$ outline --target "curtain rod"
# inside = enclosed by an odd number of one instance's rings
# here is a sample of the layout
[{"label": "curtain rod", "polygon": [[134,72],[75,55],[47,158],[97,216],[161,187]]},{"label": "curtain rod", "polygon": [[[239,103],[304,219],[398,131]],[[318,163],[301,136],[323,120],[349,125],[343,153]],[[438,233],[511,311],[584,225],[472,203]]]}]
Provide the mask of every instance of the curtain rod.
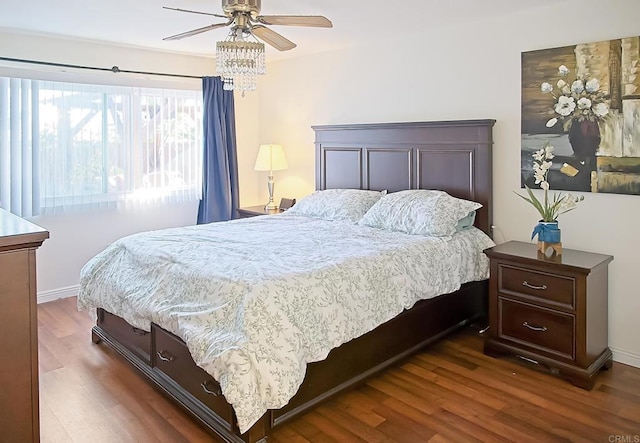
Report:
[{"label": "curtain rod", "polygon": [[149,75],[174,77],[187,78],[200,79],[203,77],[189,75],[179,74],[160,73],[152,72],[128,70],[121,70],[118,66],[114,66],[111,68],[106,68],[58,63],[14,58],[0,57],[0,60],[14,62],[34,64],[61,67],[83,69],[103,71],[109,71],[115,73],[127,73]]}]

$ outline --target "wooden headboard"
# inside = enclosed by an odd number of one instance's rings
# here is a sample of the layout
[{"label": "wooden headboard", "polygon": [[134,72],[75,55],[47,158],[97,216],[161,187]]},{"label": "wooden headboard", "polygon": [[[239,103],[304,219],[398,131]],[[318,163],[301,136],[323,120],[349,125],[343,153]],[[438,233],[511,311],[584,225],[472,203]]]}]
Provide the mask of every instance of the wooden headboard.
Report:
[{"label": "wooden headboard", "polygon": [[313,126],[315,133],[316,159],[316,189],[349,188],[396,191],[410,189],[436,189],[445,191],[453,196],[479,202],[484,206],[477,211],[475,225],[491,236],[492,221],[492,130],[495,120],[465,120],[459,121],[392,123]]}]

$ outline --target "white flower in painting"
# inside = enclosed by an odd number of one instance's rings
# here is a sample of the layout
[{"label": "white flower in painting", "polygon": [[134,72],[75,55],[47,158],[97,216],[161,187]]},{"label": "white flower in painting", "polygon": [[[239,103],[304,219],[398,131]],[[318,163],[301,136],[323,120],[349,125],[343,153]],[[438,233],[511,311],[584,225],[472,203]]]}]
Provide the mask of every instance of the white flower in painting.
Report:
[{"label": "white flower in painting", "polygon": [[543,181],[540,185],[541,189],[548,191],[549,189],[549,183],[547,181]]},{"label": "white flower in painting", "polygon": [[586,91],[590,93],[593,93],[598,91],[600,87],[599,80],[595,78],[591,78],[593,79],[588,80],[585,86]]},{"label": "white flower in painting", "polygon": [[568,75],[569,71],[569,70],[565,65],[561,65],[560,67],[559,65],[558,71],[559,75],[565,76]]},{"label": "white flower in painting", "polygon": [[563,79],[559,79],[557,83],[557,87],[561,89],[567,86],[567,81],[566,83]]},{"label": "white flower in painting", "polygon": [[562,93],[565,95],[569,95],[571,94],[571,90],[569,85],[567,83],[562,89]]},{"label": "white flower in painting", "polygon": [[603,117],[607,115],[609,111],[608,105],[606,103],[602,102],[597,104],[593,107],[593,111],[595,115],[599,117]]},{"label": "white flower in painting", "polygon": [[567,212],[575,208],[580,201],[584,200],[584,196],[577,197],[569,193],[562,198],[561,203],[559,209],[562,213]]},{"label": "white flower in painting", "polygon": [[541,89],[542,93],[549,93],[553,90],[553,86],[549,83],[548,82],[544,82],[543,84],[542,82]]},{"label": "white flower in painting", "polygon": [[591,108],[591,104],[592,104],[591,100],[585,97],[581,97],[577,102],[577,105],[578,109],[582,110],[589,109]]},{"label": "white flower in painting", "polygon": [[560,96],[556,105],[555,106],[555,112],[564,117],[569,115],[576,109],[576,104],[573,97]]},{"label": "white flower in painting", "polygon": [[550,128],[554,126],[558,121],[558,118],[554,118],[556,117],[549,119],[546,123],[546,127]]},{"label": "white flower in painting", "polygon": [[571,91],[577,94],[579,94],[583,92],[584,90],[584,85],[582,81],[583,80],[576,80],[572,83],[571,90]]}]

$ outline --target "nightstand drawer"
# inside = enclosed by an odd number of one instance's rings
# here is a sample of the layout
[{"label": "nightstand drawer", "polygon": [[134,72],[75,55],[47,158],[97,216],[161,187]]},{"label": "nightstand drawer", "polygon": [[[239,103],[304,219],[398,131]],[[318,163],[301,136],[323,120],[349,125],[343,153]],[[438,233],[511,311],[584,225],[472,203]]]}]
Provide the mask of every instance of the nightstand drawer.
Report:
[{"label": "nightstand drawer", "polygon": [[498,290],[504,294],[512,294],[527,297],[533,297],[539,300],[575,309],[575,281],[573,278],[506,265],[500,264],[498,268]]},{"label": "nightstand drawer", "polygon": [[575,359],[574,338],[574,330],[575,316],[568,314],[506,299],[499,298],[499,337],[543,351],[571,359]]}]

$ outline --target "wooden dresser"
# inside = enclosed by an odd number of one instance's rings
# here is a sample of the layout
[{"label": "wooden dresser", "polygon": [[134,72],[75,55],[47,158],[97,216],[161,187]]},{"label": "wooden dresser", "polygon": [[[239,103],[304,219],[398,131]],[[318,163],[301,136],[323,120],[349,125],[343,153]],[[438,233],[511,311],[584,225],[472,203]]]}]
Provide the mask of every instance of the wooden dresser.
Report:
[{"label": "wooden dresser", "polygon": [[598,371],[603,367],[611,367],[612,354],[608,346],[608,263],[614,258],[610,255],[596,254],[563,248],[562,255],[549,256],[538,252],[536,244],[511,241],[484,251],[491,261],[489,308],[490,329],[484,348],[485,353],[496,357],[507,353],[514,354],[539,364],[564,377],[577,386],[587,389],[592,389]]},{"label": "wooden dresser", "polygon": [[50,236],[47,231],[0,208],[0,353],[2,360],[0,367],[0,441],[10,443],[39,442],[39,435],[38,350],[36,296],[36,261],[35,250]]}]

